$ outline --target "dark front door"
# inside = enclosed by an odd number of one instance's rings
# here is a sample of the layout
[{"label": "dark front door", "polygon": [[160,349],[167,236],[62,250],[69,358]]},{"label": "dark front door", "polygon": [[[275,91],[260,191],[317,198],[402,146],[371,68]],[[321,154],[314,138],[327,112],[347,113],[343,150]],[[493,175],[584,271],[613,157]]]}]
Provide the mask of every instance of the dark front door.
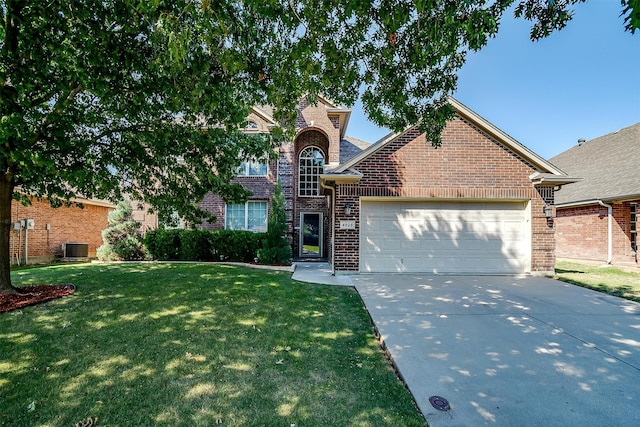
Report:
[{"label": "dark front door", "polygon": [[322,213],[312,212],[301,213],[300,254],[301,257],[321,257],[322,253]]}]

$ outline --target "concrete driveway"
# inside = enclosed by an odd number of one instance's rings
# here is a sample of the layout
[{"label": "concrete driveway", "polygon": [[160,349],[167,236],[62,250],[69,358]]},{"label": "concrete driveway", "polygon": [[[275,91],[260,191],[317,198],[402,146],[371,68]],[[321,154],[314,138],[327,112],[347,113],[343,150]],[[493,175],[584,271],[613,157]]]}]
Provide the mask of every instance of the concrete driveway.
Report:
[{"label": "concrete driveway", "polygon": [[[637,426],[640,422],[640,305],[628,301],[549,279],[528,277],[436,276],[381,275],[352,275],[352,281],[361,295],[399,370],[431,427],[450,426]],[[430,404],[429,396],[442,396],[449,401],[451,410],[439,411]]]}]

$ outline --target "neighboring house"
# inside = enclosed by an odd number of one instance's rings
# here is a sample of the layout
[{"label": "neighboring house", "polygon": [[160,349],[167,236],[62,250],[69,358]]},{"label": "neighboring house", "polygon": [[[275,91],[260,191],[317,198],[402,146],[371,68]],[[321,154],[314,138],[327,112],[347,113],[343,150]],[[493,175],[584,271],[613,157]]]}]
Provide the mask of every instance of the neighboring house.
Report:
[{"label": "neighboring house", "polygon": [[52,208],[48,201],[33,198],[30,206],[25,206],[16,201],[12,202],[11,220],[13,224],[10,239],[10,252],[12,264],[28,262],[33,263],[48,262],[63,255],[63,244],[70,243],[86,243],[88,247],[88,257],[95,257],[97,247],[103,244],[101,233],[107,226],[108,212],[114,209],[115,205],[104,201],[81,199],[74,199],[85,207],[81,208],[75,206]]},{"label": "neighboring house", "polygon": [[[555,266],[555,240],[551,212],[555,188],[576,181],[455,100],[450,100],[457,112],[442,134],[442,147],[435,150],[415,126],[391,135],[371,145],[345,136],[351,112],[319,97],[317,104],[301,101],[297,123],[297,135],[293,141],[280,147],[277,161],[246,163],[236,180],[254,193],[244,205],[228,205],[218,196],[209,194],[200,205],[217,216],[219,222],[204,225],[208,228],[239,228],[261,231],[266,229],[268,208],[275,183],[280,179],[286,199],[286,208],[294,257],[305,259],[321,258],[329,260],[335,273],[380,272],[471,273],[517,273],[552,274]],[[256,108],[249,117],[248,132],[265,132],[275,124],[268,109]]]},{"label": "neighboring house", "polygon": [[577,145],[549,160],[569,174],[584,177],[582,181],[564,188],[556,194],[556,215],[557,257],[600,261],[617,264],[638,266],[637,244],[638,216],[640,201],[640,122],[634,125],[588,141],[580,140]]}]

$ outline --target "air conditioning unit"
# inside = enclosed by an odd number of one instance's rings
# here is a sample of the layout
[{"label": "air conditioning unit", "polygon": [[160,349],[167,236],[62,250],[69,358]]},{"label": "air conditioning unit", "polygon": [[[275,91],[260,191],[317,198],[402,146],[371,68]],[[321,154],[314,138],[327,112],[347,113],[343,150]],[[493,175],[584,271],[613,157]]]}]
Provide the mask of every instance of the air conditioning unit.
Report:
[{"label": "air conditioning unit", "polygon": [[64,258],[88,258],[88,243],[71,242],[63,244]]}]

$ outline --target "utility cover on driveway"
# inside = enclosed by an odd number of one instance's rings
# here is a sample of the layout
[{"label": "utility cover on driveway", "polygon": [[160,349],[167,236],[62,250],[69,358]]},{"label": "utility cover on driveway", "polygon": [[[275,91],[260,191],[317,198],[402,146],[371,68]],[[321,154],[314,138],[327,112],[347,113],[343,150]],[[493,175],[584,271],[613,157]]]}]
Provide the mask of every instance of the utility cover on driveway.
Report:
[{"label": "utility cover on driveway", "polygon": [[[640,304],[549,279],[537,278],[412,275],[361,275],[352,278],[401,374],[412,392],[430,427],[455,426],[637,426],[640,409]],[[428,398],[434,396],[445,396],[451,408],[444,412],[433,407]]]}]

